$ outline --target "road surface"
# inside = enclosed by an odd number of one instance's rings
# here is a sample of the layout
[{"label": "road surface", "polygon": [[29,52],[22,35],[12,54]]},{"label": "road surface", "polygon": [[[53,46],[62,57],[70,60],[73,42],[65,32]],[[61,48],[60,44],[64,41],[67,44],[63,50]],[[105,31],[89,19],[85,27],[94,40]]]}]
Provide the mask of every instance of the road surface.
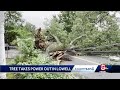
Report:
[{"label": "road surface", "polygon": [[[65,65],[93,65],[108,64],[114,64],[112,63],[120,65],[120,62],[117,62],[111,61],[107,58],[96,56],[80,56],[78,57],[73,57],[73,61],[65,61],[60,64]],[[98,72],[94,73],[90,73],[86,72],[87,73],[82,73],[80,72],[79,74],[84,76],[88,79],[120,79],[120,73],[108,73],[102,72],[100,73],[101,72],[96,73]]]},{"label": "road surface", "polygon": [[5,55],[7,59],[11,58],[15,58],[16,56],[20,54],[18,50],[14,49],[9,49],[11,50],[6,50],[5,53]]}]

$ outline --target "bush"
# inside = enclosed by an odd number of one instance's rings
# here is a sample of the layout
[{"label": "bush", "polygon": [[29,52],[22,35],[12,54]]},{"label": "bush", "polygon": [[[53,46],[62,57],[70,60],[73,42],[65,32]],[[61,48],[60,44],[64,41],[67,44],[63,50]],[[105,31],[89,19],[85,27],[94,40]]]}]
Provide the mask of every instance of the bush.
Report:
[{"label": "bush", "polygon": [[36,56],[37,54],[36,50],[34,48],[34,40],[32,38],[24,39],[17,38],[17,42],[18,50],[26,57],[32,56]]},{"label": "bush", "polygon": [[[14,59],[15,60],[10,63],[13,65],[56,65],[57,63],[57,62],[52,60],[44,54],[43,54],[37,50],[36,51],[33,47],[33,44],[32,39],[26,40],[22,40],[20,38],[18,44],[20,51],[21,49],[22,55],[18,56]],[[9,78],[16,79],[70,79],[75,78],[72,73],[14,73],[12,74],[8,74]]]},{"label": "bush", "polygon": [[[13,73],[15,74],[11,75],[13,78],[13,75],[15,79],[70,79],[74,78],[73,74],[67,73]],[[39,54],[38,57],[33,57],[33,56],[29,58],[24,58],[26,57],[20,56],[16,57],[16,59],[10,64],[17,65],[55,65],[58,63],[55,61],[50,60],[47,56],[46,56],[42,54]]]}]

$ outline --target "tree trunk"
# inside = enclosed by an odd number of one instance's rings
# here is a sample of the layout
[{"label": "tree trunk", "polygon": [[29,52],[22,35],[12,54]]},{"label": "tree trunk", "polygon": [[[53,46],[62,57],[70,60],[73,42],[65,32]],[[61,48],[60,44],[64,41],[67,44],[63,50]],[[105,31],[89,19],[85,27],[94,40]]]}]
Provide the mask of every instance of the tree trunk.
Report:
[{"label": "tree trunk", "polygon": [[[5,53],[5,48],[4,35],[4,11],[0,11],[0,65],[5,65],[6,64]],[[6,79],[6,73],[0,73],[0,79]]]}]

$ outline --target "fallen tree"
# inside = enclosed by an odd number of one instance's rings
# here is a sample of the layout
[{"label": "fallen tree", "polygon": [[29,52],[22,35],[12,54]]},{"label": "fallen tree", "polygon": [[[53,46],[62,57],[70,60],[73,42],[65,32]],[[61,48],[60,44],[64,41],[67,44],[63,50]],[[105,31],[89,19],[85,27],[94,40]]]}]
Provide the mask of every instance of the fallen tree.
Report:
[{"label": "fallen tree", "polygon": [[71,48],[75,47],[74,46],[73,43],[77,40],[85,36],[85,35],[80,36],[72,40],[69,45],[65,46],[64,43],[61,43],[57,36],[56,36],[49,31],[49,34],[54,38],[56,42],[51,42],[53,43],[49,44],[50,41],[46,41],[44,37],[46,37],[41,34],[41,29],[40,27],[37,31],[37,33],[35,35],[35,48],[38,49],[45,50],[47,55],[51,56],[53,59],[64,61],[63,60],[67,61],[65,60],[70,61],[73,59],[69,56],[73,56],[77,55],[77,52]]},{"label": "fallen tree", "polygon": [[71,48],[77,51],[83,51],[90,50],[103,49],[107,47],[111,48],[112,47],[120,47],[120,43],[114,43],[116,44],[112,44],[100,46],[94,47],[82,48],[77,47]]},{"label": "fallen tree", "polygon": [[81,39],[81,38],[86,36],[87,35],[83,35],[78,37],[71,41],[69,45],[68,44],[66,48],[63,43],[61,43],[57,36],[53,35],[49,30],[50,35],[52,35],[56,41],[57,42],[54,42],[47,47],[46,49],[46,53],[50,56],[52,56],[53,59],[59,60],[64,61],[62,60],[67,61],[71,61],[72,60],[71,56],[75,56],[78,55],[76,51],[72,49],[74,46],[73,44],[76,40]]}]

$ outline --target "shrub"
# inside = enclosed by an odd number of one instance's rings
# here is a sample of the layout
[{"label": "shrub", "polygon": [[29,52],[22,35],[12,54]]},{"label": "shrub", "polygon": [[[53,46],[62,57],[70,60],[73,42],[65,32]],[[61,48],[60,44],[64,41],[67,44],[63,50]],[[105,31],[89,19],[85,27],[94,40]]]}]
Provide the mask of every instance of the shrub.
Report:
[{"label": "shrub", "polygon": [[[33,44],[32,39],[27,40],[19,39],[18,46],[22,53],[22,55],[18,56],[14,59],[15,60],[10,63],[13,65],[56,65],[57,63],[58,62],[54,61],[48,57],[44,54],[43,54],[37,50],[36,51],[33,47]],[[11,74],[7,75],[11,77],[9,78],[18,79],[70,79],[75,78],[73,74],[71,73],[12,73],[14,74],[10,75]]]},{"label": "shrub", "polygon": [[[13,78],[13,75],[15,79],[70,79],[75,78],[72,73],[13,73],[15,74],[11,75]],[[39,54],[38,57],[33,57],[33,56],[29,58],[26,58],[22,56],[19,56],[14,60],[15,61],[11,63],[13,64],[18,65],[55,65],[58,63],[55,61],[50,60],[47,56],[46,56],[42,54]]]}]

